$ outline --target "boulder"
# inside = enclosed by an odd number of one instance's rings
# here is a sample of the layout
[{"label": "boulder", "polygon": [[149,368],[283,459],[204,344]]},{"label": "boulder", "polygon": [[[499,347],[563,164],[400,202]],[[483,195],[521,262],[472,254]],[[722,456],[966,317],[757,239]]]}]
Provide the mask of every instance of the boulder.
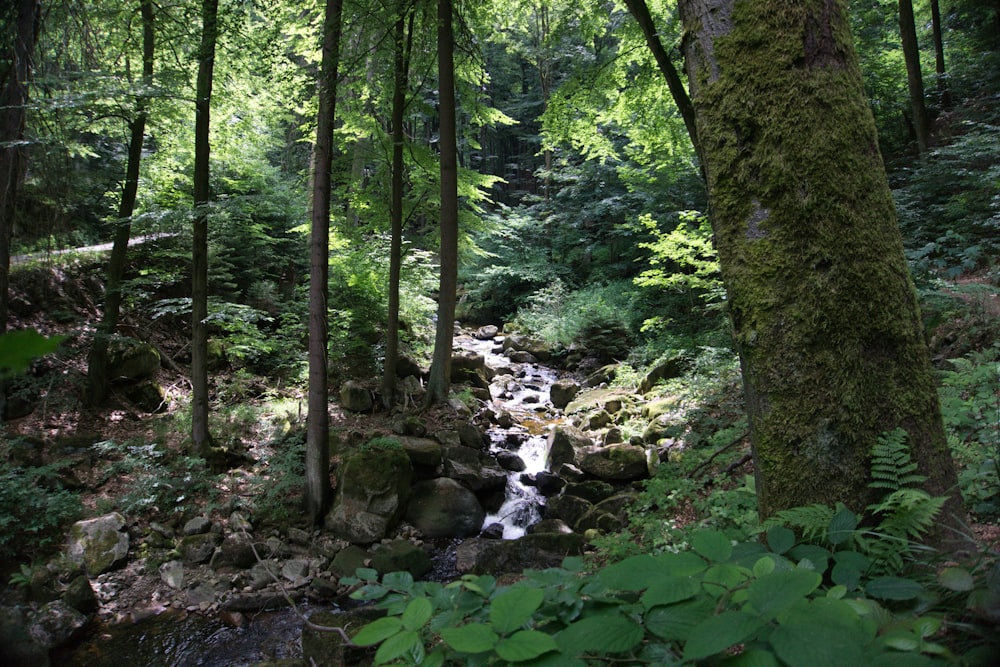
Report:
[{"label": "boulder", "polygon": [[406,540],[398,539],[385,544],[377,545],[372,552],[372,565],[379,573],[386,573],[400,571],[407,571],[417,579],[421,578],[431,570],[431,563],[429,555],[422,549]]},{"label": "boulder", "polygon": [[506,450],[502,450],[496,453],[497,464],[504,470],[512,472],[520,472],[526,470],[526,465],[523,459],[515,453]]},{"label": "boulder", "polygon": [[558,425],[550,433],[548,437],[546,467],[551,470],[556,469],[559,465],[567,463],[576,463],[577,451],[583,447],[592,446],[593,442],[579,430],[573,427],[565,425]]},{"label": "boulder", "polygon": [[380,540],[403,517],[414,471],[404,447],[394,440],[376,440],[360,449],[345,460],[339,471],[336,495],[333,508],[326,518],[325,525],[335,536],[353,543],[368,544]]},{"label": "boulder", "polygon": [[301,639],[301,644],[303,657],[294,661],[294,665],[310,665],[316,667],[341,667],[345,665],[354,665],[367,664],[371,657],[371,649],[345,644],[341,635],[336,632],[322,630],[321,628],[341,628],[349,636],[353,636],[360,628],[385,615],[385,611],[377,610],[373,607],[363,607],[340,613],[334,613],[326,611],[315,611],[308,616],[310,624],[303,627]]},{"label": "boulder", "polygon": [[167,398],[163,387],[157,383],[152,381],[144,381],[132,388],[129,392],[129,399],[136,407],[145,412],[153,414],[159,413],[165,411],[167,407]]},{"label": "boulder", "polygon": [[443,450],[441,444],[433,439],[420,437],[399,437],[398,440],[402,445],[412,464],[417,465],[431,467],[435,467],[441,464],[443,459]]},{"label": "boulder", "polygon": [[159,370],[161,361],[159,353],[155,347],[148,343],[124,336],[115,336],[110,339],[108,349],[108,377],[115,381],[151,377]]},{"label": "boulder", "polygon": [[57,600],[44,605],[33,617],[28,627],[28,633],[33,641],[47,651],[54,649],[67,643],[89,622],[88,616],[71,607],[65,601]]},{"label": "boulder", "polygon": [[330,566],[330,571],[340,577],[350,576],[354,576],[358,568],[366,567],[370,556],[368,552],[360,547],[355,545],[350,545],[336,554]]},{"label": "boulder", "polygon": [[593,504],[586,500],[575,496],[571,496],[565,494],[549,499],[545,507],[544,513],[546,519],[559,519],[574,529],[578,521],[589,512],[593,509]]},{"label": "boulder", "polygon": [[402,354],[397,360],[395,371],[397,377],[404,378],[412,376],[418,378],[426,376],[427,372],[421,367],[417,361],[412,358]]},{"label": "boulder", "polygon": [[596,504],[615,494],[615,488],[609,483],[598,480],[586,480],[586,481],[571,483],[566,486],[564,490],[564,494],[579,497]]},{"label": "boulder", "polygon": [[484,341],[491,340],[497,336],[499,332],[499,327],[492,325],[485,325],[477,329],[474,335],[475,339]]},{"label": "boulder", "polygon": [[67,555],[72,562],[83,567],[89,576],[96,576],[122,565],[127,557],[129,546],[129,535],[124,530],[125,518],[117,512],[90,519],[76,522],[70,530],[67,549]]},{"label": "boulder", "polygon": [[218,550],[211,559],[211,568],[218,570],[226,568],[245,569],[251,567],[257,560],[249,535],[241,533],[234,533],[225,537]]},{"label": "boulder", "polygon": [[590,388],[598,387],[603,384],[609,384],[615,379],[618,369],[618,364],[610,364],[602,367],[595,371],[584,380],[583,387]]},{"label": "boulder", "polygon": [[643,479],[648,476],[648,468],[645,448],[627,444],[615,444],[606,446],[593,446],[584,448],[578,452],[578,464],[583,471],[599,479],[621,481],[626,481]]},{"label": "boulder", "polygon": [[581,554],[584,546],[584,537],[574,533],[555,532],[549,533],[535,532],[513,540],[501,540],[469,539],[459,545],[456,550],[456,570],[461,573],[485,574],[498,575],[508,573],[520,573],[527,569],[541,569],[558,566],[566,557]]},{"label": "boulder", "polygon": [[554,407],[561,410],[568,405],[580,390],[580,385],[575,381],[568,379],[560,379],[553,383],[550,389],[550,400]]},{"label": "boulder", "polygon": [[485,512],[476,497],[471,491],[451,478],[437,478],[416,483],[411,490],[409,505],[406,514],[407,521],[412,524],[428,538],[455,537],[468,537],[479,533],[485,518]]},{"label": "boulder", "polygon": [[445,452],[444,461],[445,475],[450,478],[461,482],[472,491],[482,492],[498,488],[503,488],[506,484],[507,472],[501,468],[493,458],[478,451],[462,446],[444,447]]},{"label": "boulder", "polygon": [[682,357],[672,357],[659,362],[650,370],[649,370],[640,383],[639,388],[639,393],[644,394],[648,393],[659,381],[676,378],[681,376],[685,369],[685,363]]},{"label": "boulder", "polygon": [[372,410],[374,404],[371,392],[366,388],[360,384],[354,381],[347,381],[341,386],[340,393],[340,398],[341,406],[346,410],[353,412],[367,412]]},{"label": "boulder", "polygon": [[70,607],[83,614],[88,615],[97,611],[99,607],[99,602],[87,576],[81,574],[73,579],[69,584],[62,597],[63,601]]},{"label": "boulder", "polygon": [[489,385],[485,358],[481,354],[470,351],[460,351],[452,356],[451,367],[451,382],[469,384],[474,387],[488,389]]},{"label": "boulder", "polygon": [[183,561],[187,563],[197,564],[206,563],[211,560],[216,548],[223,541],[222,536],[216,533],[204,533],[200,534],[187,535],[182,538],[178,545],[178,551]]}]

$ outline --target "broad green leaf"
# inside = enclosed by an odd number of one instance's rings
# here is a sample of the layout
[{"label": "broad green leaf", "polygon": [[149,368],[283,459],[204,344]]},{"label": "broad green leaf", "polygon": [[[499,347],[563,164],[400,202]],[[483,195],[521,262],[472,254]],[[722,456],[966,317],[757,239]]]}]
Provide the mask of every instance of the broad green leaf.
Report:
[{"label": "broad green leaf", "polygon": [[403,626],[406,630],[416,630],[422,627],[430,618],[433,612],[433,608],[431,602],[425,598],[415,598],[409,602],[402,615],[401,619]]},{"label": "broad green leaf", "polygon": [[516,633],[499,641],[495,648],[497,655],[504,660],[515,662],[531,660],[550,651],[558,650],[557,642],[549,635],[535,630],[524,630]]},{"label": "broad green leaf", "polygon": [[868,664],[862,646],[849,640],[839,627],[825,624],[811,623],[795,623],[780,626],[771,633],[769,641],[780,659],[787,665],[809,667],[857,667]]},{"label": "broad green leaf", "polygon": [[385,587],[397,590],[408,591],[412,590],[414,583],[414,579],[411,573],[404,571],[399,571],[386,574],[383,579],[382,583]]},{"label": "broad green leaf", "polygon": [[800,600],[804,599],[822,583],[822,576],[813,571],[797,569],[795,570],[775,572],[760,578],[750,584],[748,591],[748,598],[751,606],[759,612],[764,618],[771,618]]},{"label": "broad green leaf", "polygon": [[828,526],[827,533],[829,541],[835,545],[841,544],[850,538],[854,533],[858,525],[859,518],[855,513],[848,509],[844,508],[834,515]]},{"label": "broad green leaf", "polygon": [[798,562],[802,566],[804,561],[808,560],[812,565],[811,569],[821,572],[826,571],[831,553],[829,550],[817,545],[807,544],[798,544],[787,553],[787,556]]},{"label": "broad green leaf", "polygon": [[770,556],[766,556],[759,559],[754,565],[752,569],[755,577],[759,578],[772,573],[775,569],[775,560]]},{"label": "broad green leaf", "polygon": [[627,618],[620,616],[592,616],[573,623],[560,632],[555,639],[562,651],[571,655],[578,655],[582,653],[616,653],[632,650],[641,642],[644,634],[643,628]]},{"label": "broad green leaf", "polygon": [[356,633],[352,639],[354,643],[360,646],[370,646],[378,643],[396,634],[402,630],[402,621],[397,617],[383,617],[365,625]]},{"label": "broad green leaf", "polygon": [[719,563],[727,561],[731,556],[733,551],[731,542],[725,534],[719,531],[703,530],[694,533],[690,539],[691,546],[698,554],[713,562]]},{"label": "broad green leaf", "polygon": [[750,649],[742,651],[738,656],[725,661],[726,667],[780,667],[778,660],[771,651],[760,649]]},{"label": "broad green leaf", "polygon": [[761,625],[761,621],[755,616],[739,611],[726,611],[721,614],[710,617],[702,621],[692,629],[684,646],[684,660],[693,661],[719,654],[732,646],[745,640],[753,634]]},{"label": "broad green leaf", "polygon": [[659,606],[650,610],[644,617],[644,624],[648,631],[662,639],[670,641],[683,641],[687,639],[692,629],[712,613],[712,605],[708,604],[703,600],[696,600],[667,606]]},{"label": "broad green leaf", "polygon": [[831,572],[831,577],[834,583],[842,585],[853,591],[858,585],[863,575],[871,565],[870,559],[861,553],[852,551],[837,552],[834,556],[835,564]]},{"label": "broad green leaf", "polygon": [[710,567],[706,572],[703,579],[703,586],[706,591],[717,597],[740,586],[749,578],[750,572],[729,563],[722,563]]},{"label": "broad green leaf", "polygon": [[959,592],[972,591],[975,587],[975,583],[971,574],[965,568],[959,567],[946,567],[939,572],[937,576],[939,583],[944,587],[950,590]]},{"label": "broad green leaf", "polygon": [[454,628],[445,628],[441,630],[440,634],[445,643],[457,651],[472,653],[477,653],[492,650],[500,639],[490,626],[480,623],[474,623]]},{"label": "broad green leaf", "polygon": [[56,351],[65,336],[55,336],[47,338],[33,329],[23,329],[0,334],[0,379],[25,371],[35,359]]},{"label": "broad green leaf", "polygon": [[942,623],[942,619],[930,616],[922,616],[924,617],[915,618],[912,623],[913,630],[922,638],[927,638],[932,636],[940,630]]},{"label": "broad green leaf", "polygon": [[919,650],[921,642],[918,637],[909,632],[896,632],[885,635],[880,638],[880,642],[887,647],[900,651],[909,652],[915,652]]},{"label": "broad green leaf", "polygon": [[611,589],[620,590],[640,591],[650,587],[661,578],[668,575],[679,576],[686,576],[703,571],[706,566],[705,562],[696,555],[688,552],[656,556],[644,555],[631,557],[607,567],[598,573],[598,579]]},{"label": "broad green leaf", "polygon": [[423,647],[418,633],[413,631],[404,631],[387,638],[375,653],[375,664],[381,664],[392,661],[408,653],[413,652],[423,653]]},{"label": "broad green leaf", "polygon": [[890,576],[882,576],[869,581],[865,586],[865,591],[870,597],[887,600],[907,600],[915,598],[923,592],[923,586],[916,581],[900,577]]},{"label": "broad green leaf", "polygon": [[377,581],[379,576],[378,571],[374,569],[370,568],[357,568],[355,573],[357,578],[364,581]]},{"label": "broad green leaf", "polygon": [[774,526],[767,531],[767,542],[769,547],[774,553],[783,554],[795,546],[795,535],[793,531],[783,526]]},{"label": "broad green leaf", "polygon": [[541,589],[533,588],[512,588],[492,601],[489,614],[489,619],[495,631],[501,634],[507,634],[521,628],[524,624],[530,620],[533,614],[541,605],[544,599],[544,593]]},{"label": "broad green leaf", "polygon": [[671,604],[685,600],[697,595],[701,589],[701,585],[697,580],[687,577],[665,576],[651,585],[641,597],[641,601],[645,609],[650,609],[656,606]]}]

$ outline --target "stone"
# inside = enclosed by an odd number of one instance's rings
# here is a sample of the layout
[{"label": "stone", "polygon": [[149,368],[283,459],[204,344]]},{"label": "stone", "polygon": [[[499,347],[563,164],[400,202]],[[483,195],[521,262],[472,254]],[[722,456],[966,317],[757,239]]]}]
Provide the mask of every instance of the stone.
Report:
[{"label": "stone", "polygon": [[680,398],[676,396],[669,396],[644,403],[641,410],[641,414],[645,419],[654,420],[662,415],[666,415],[677,409],[680,405]]},{"label": "stone", "polygon": [[566,486],[564,490],[564,494],[574,496],[585,499],[589,502],[596,504],[615,494],[615,487],[607,482],[596,480],[586,480],[586,481],[571,483]]},{"label": "stone", "polygon": [[46,604],[35,614],[28,627],[28,633],[34,643],[48,651],[63,645],[70,641],[89,621],[88,616],[73,608],[60,599]]},{"label": "stone", "polygon": [[347,457],[339,471],[337,489],[333,508],[326,518],[325,527],[337,537],[358,544],[370,544],[383,538],[389,530],[397,524],[405,512],[413,475],[413,467],[405,450],[398,442],[387,440],[375,440]]},{"label": "stone", "polygon": [[395,371],[397,377],[402,378],[413,377],[418,378],[425,377],[427,373],[419,364],[415,359],[406,355],[400,355],[397,361]]},{"label": "stone", "polygon": [[35,666],[46,667],[50,664],[48,652],[48,647],[41,646],[35,642],[29,632],[29,624],[25,610],[17,606],[0,605],[0,665],[21,666]]},{"label": "stone", "polygon": [[366,563],[371,555],[364,549],[355,545],[350,545],[338,553],[334,558],[330,567],[330,571],[339,577],[354,576],[358,568],[367,567]]},{"label": "stone", "polygon": [[419,482],[413,486],[405,518],[428,538],[467,537],[479,534],[486,514],[474,493],[451,478],[439,478]]},{"label": "stone", "polygon": [[172,560],[160,565],[159,572],[161,581],[174,590],[182,590],[185,584],[185,571],[183,563],[177,560]]},{"label": "stone", "polygon": [[212,586],[207,583],[201,583],[186,591],[186,603],[189,608],[196,607],[200,609],[216,601],[216,592]]},{"label": "stone", "polygon": [[583,471],[599,479],[605,480],[626,481],[645,479],[649,475],[645,448],[627,444],[615,444],[606,446],[593,446],[581,449],[578,456],[578,464]]},{"label": "stone", "polygon": [[238,511],[235,511],[230,514],[229,521],[229,529],[235,532],[240,532],[244,531],[249,532],[253,530],[251,522]]},{"label": "stone", "polygon": [[212,557],[216,548],[223,540],[222,536],[215,533],[202,533],[204,534],[189,535],[182,538],[178,545],[178,551],[181,557],[184,562],[194,564],[207,563]]},{"label": "stone", "polygon": [[571,527],[575,528],[577,522],[593,508],[593,504],[582,498],[562,494],[562,495],[549,499],[545,507],[544,514],[545,519],[559,519]]},{"label": "stone", "polygon": [[590,415],[587,421],[588,430],[597,430],[603,428],[611,423],[612,419],[610,414],[605,410],[601,410]]},{"label": "stone", "polygon": [[640,383],[639,388],[639,393],[644,394],[648,393],[658,382],[679,377],[683,374],[686,365],[684,359],[680,357],[673,357],[658,362],[644,377]]},{"label": "stone", "polygon": [[379,573],[386,573],[400,571],[407,571],[418,580],[431,570],[431,563],[429,555],[422,549],[406,540],[398,539],[385,544],[377,545],[372,552],[372,565]]},{"label": "stone", "polygon": [[187,536],[211,532],[212,524],[211,520],[203,516],[199,516],[187,521],[182,528],[182,534]]},{"label": "stone", "polygon": [[81,574],[72,580],[63,594],[62,599],[67,605],[83,614],[88,615],[97,611],[99,607],[99,602],[87,576]]},{"label": "stone", "polygon": [[436,467],[442,463],[443,456],[443,452],[441,444],[435,440],[429,438],[419,437],[399,437],[398,439],[410,460],[414,465],[418,465],[430,467]]},{"label": "stone", "polygon": [[127,558],[129,546],[129,536],[123,529],[125,525],[125,518],[117,512],[90,519],[76,522],[70,530],[67,549],[67,555],[70,561],[83,567],[89,576],[95,576],[111,570],[123,564]]},{"label": "stone", "polygon": [[594,443],[578,429],[565,425],[557,425],[550,433],[548,437],[546,467],[551,470],[556,469],[559,465],[567,463],[576,463],[578,449],[592,445]]},{"label": "stone", "polygon": [[451,383],[462,383],[481,388],[488,389],[489,385],[485,360],[482,354],[470,351],[459,351],[452,355],[450,374]]},{"label": "stone", "polygon": [[138,384],[130,389],[128,393],[129,400],[138,408],[144,412],[152,414],[164,412],[168,406],[168,400],[165,391],[161,385],[152,381],[146,381]]},{"label": "stone", "polygon": [[159,353],[153,345],[136,339],[122,336],[112,336],[109,342],[108,351],[108,377],[114,381],[121,380],[128,380],[152,376],[159,370],[161,362]]},{"label": "stone", "polygon": [[315,628],[340,628],[349,636],[353,636],[360,628],[385,615],[385,611],[369,607],[363,607],[340,613],[321,611],[312,612],[308,617],[310,624],[303,627],[301,641],[303,658],[296,660],[296,665],[309,665],[313,667],[342,667],[346,665],[360,665],[370,663],[371,649],[345,644],[342,636],[339,632],[320,630]]},{"label": "stone", "polygon": [[520,472],[526,470],[526,465],[523,459],[515,453],[505,450],[501,450],[495,454],[498,465],[504,470],[512,472]]},{"label": "stone", "polygon": [[498,575],[508,573],[520,573],[527,569],[541,569],[558,566],[566,557],[581,554],[585,543],[583,536],[573,533],[539,533],[527,534],[515,540],[498,540],[472,539],[464,541],[456,549],[456,568],[459,573],[485,574]]},{"label": "stone", "polygon": [[309,560],[298,558],[288,560],[283,564],[281,572],[282,577],[296,586],[300,585],[304,583],[309,573]]},{"label": "stone", "polygon": [[248,535],[241,532],[228,535],[223,540],[219,548],[213,555],[211,559],[211,567],[216,570],[229,568],[244,569],[251,567],[257,561],[257,557],[252,546],[251,539]]},{"label": "stone", "polygon": [[461,482],[472,491],[479,492],[487,492],[493,489],[506,487],[507,472],[501,468],[491,456],[482,454],[479,451],[461,446],[457,447],[445,447],[445,476]]},{"label": "stone", "polygon": [[485,341],[494,339],[499,333],[499,327],[492,325],[484,325],[486,326],[479,327],[474,334],[474,337],[478,340]]},{"label": "stone", "polygon": [[561,477],[553,473],[546,471],[541,471],[535,475],[534,484],[540,494],[546,497],[554,496],[560,492],[566,483]]},{"label": "stone", "polygon": [[541,533],[563,533],[568,534],[574,531],[564,522],[558,519],[544,519],[536,523],[527,527],[526,531],[528,534]]},{"label": "stone", "polygon": [[359,383],[349,380],[342,385],[340,391],[340,398],[341,406],[346,410],[353,412],[368,412],[372,410],[374,405],[372,395],[370,391]]},{"label": "stone", "polygon": [[553,383],[550,389],[550,398],[551,402],[556,409],[564,409],[572,400],[580,390],[580,386],[576,381],[568,379],[560,379]]},{"label": "stone", "polygon": [[484,448],[484,445],[488,444],[488,439],[485,435],[475,424],[468,422],[458,424],[457,429],[461,445],[473,449],[479,450]]},{"label": "stone", "polygon": [[308,531],[295,527],[288,527],[287,534],[290,543],[302,546],[307,546],[311,541],[311,535]]},{"label": "stone", "polygon": [[609,364],[600,368],[587,377],[583,383],[583,387],[588,388],[593,388],[598,387],[603,384],[609,384],[615,379],[618,369],[618,364]]},{"label": "stone", "polygon": [[603,440],[603,444],[608,445],[622,443],[624,440],[624,434],[621,428],[616,426],[609,429],[605,434]]}]

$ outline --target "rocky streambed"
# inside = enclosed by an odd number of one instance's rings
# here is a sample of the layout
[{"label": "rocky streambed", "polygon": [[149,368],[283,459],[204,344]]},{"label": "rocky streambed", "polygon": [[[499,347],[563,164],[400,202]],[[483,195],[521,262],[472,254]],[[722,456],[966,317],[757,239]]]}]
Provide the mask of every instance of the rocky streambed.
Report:
[{"label": "rocky streambed", "polygon": [[[0,632],[0,664],[50,665],[77,665],[250,665],[275,660],[322,665],[334,654],[320,642],[301,640],[302,615],[340,613],[350,608],[349,589],[339,581],[362,566],[385,572],[406,570],[422,578],[450,579],[464,573],[512,573],[559,564],[564,557],[583,552],[591,535],[621,529],[635,482],[648,476],[659,460],[665,406],[650,411],[636,392],[608,387],[615,369],[608,366],[586,376],[573,372],[574,355],[564,353],[560,372],[547,364],[554,353],[526,338],[486,328],[457,335],[452,380],[465,387],[432,423],[419,413],[398,411],[387,430],[346,436],[351,442],[331,443],[346,453],[338,460],[335,503],[323,530],[259,527],[241,511],[196,516],[176,525],[140,524],[114,512],[74,526],[64,556],[32,571],[29,584],[7,592]],[[343,410],[363,412],[372,410],[372,393],[362,384],[348,383],[340,391]],[[422,368],[400,364],[400,388],[410,403],[420,404]],[[625,439],[621,425],[645,409],[646,432]]]}]

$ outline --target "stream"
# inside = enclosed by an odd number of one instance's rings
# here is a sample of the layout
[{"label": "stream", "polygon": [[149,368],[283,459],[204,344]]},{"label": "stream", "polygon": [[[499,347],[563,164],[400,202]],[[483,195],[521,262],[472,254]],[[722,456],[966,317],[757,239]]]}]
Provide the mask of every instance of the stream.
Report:
[{"label": "stream", "polygon": [[[287,608],[248,616],[242,627],[234,627],[218,617],[169,611],[133,624],[101,624],[90,629],[88,637],[71,648],[54,654],[52,664],[67,667],[246,667],[267,661],[302,657],[301,643],[302,622],[293,610]],[[527,527],[540,520],[544,499],[525,479],[545,470],[548,430],[561,419],[549,400],[549,391],[558,374],[550,368],[536,363],[513,364],[502,353],[499,339],[482,341],[466,335],[456,337],[455,349],[473,351],[483,356],[491,368],[511,368],[511,375],[500,374],[490,385],[492,410],[497,414],[509,413],[510,420],[503,419],[504,426],[494,424],[488,430],[492,453],[508,450],[517,454],[524,463],[524,470],[508,473],[505,500],[498,511],[487,516],[483,528],[499,523],[503,526],[503,539],[514,539],[523,535]],[[312,608],[329,610],[328,606],[318,605]]]}]

